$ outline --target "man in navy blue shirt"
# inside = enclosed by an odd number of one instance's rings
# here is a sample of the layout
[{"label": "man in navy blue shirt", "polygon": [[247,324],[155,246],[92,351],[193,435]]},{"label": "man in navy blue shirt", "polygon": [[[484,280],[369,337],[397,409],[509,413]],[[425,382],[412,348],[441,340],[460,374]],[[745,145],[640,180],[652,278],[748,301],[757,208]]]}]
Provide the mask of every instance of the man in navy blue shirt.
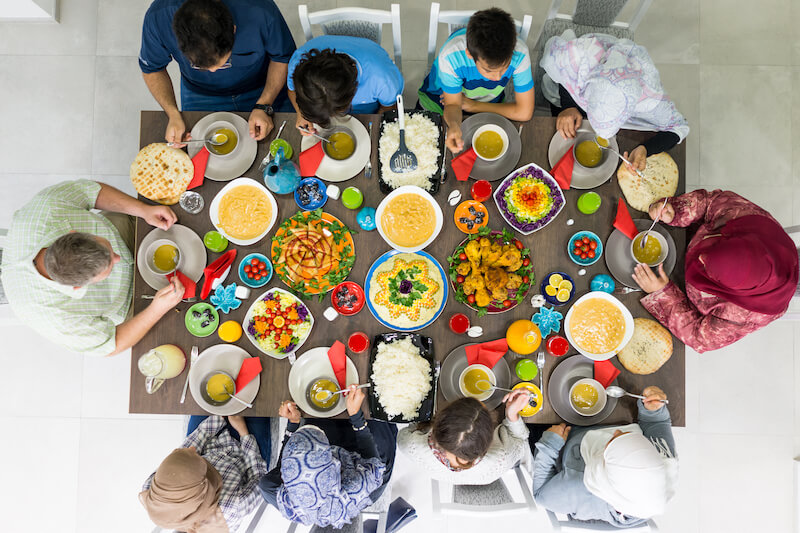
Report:
[{"label": "man in navy blue shirt", "polygon": [[274,127],[272,119],[273,108],[281,109],[287,105],[285,86],[287,77],[287,65],[296,47],[285,20],[272,0],[155,0],[145,14],[139,63],[147,87],[170,118],[164,138],[169,142],[179,143],[188,139],[186,127],[176,103],[174,90],[166,68],[172,58],[179,64],[181,73],[182,110],[225,111],[250,111],[249,126],[251,138],[262,140]]}]

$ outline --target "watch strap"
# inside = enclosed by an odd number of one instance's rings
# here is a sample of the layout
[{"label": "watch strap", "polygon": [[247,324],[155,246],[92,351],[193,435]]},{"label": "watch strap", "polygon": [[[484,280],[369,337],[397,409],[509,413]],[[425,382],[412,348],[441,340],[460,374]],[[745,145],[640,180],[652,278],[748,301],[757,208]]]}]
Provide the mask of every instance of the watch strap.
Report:
[{"label": "watch strap", "polygon": [[255,104],[252,109],[259,109],[263,111],[269,116],[273,116],[274,112],[273,108],[271,104]]}]

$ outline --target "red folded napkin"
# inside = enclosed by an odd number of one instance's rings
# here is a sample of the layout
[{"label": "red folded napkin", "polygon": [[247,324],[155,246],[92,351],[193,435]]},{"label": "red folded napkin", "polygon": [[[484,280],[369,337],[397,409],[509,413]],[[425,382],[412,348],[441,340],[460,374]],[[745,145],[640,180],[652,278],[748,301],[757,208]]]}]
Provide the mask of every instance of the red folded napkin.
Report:
[{"label": "red folded napkin", "polygon": [[173,272],[166,275],[166,279],[170,280],[176,275],[183,285],[184,289],[183,299],[195,297],[196,293],[196,282],[192,280],[179,270]]},{"label": "red folded napkin", "polygon": [[551,173],[561,188],[564,190],[570,189],[574,165],[574,154],[571,147],[567,151],[551,169]]},{"label": "red folded napkin", "polygon": [[346,358],[345,353],[345,347],[343,343],[339,341],[336,341],[327,353],[330,362],[339,385],[340,389],[345,389],[347,385]]},{"label": "red folded napkin", "polygon": [[262,370],[262,365],[259,357],[248,357],[243,360],[240,370],[235,380],[235,393],[238,393],[257,376],[259,375]]},{"label": "red folded napkin", "polygon": [[451,160],[451,167],[458,181],[466,181],[469,177],[477,158],[477,154],[472,147],[469,148]]},{"label": "red folded napkin", "polygon": [[324,155],[322,140],[311,147],[303,151],[299,155],[299,163],[300,173],[302,177],[308,177],[315,176],[317,170],[321,163]]},{"label": "red folded napkin", "polygon": [[594,361],[594,379],[600,383],[605,388],[612,384],[620,373],[620,370],[615,367],[608,359],[604,361]]},{"label": "red folded napkin", "polygon": [[613,226],[618,229],[632,241],[639,232],[634,223],[623,199],[621,197],[618,202],[617,212]]},{"label": "red folded napkin", "polygon": [[194,174],[193,178],[187,187],[188,190],[195,188],[203,184],[205,172],[210,153],[204,145],[201,149],[192,159],[194,170]]},{"label": "red folded napkin", "polygon": [[481,364],[492,369],[498,361],[508,352],[508,345],[505,339],[498,339],[498,340],[467,346],[465,348],[468,364]]},{"label": "red folded napkin", "polygon": [[213,281],[221,276],[230,266],[233,262],[237,253],[236,249],[231,249],[218,258],[204,269],[204,281],[201,292],[201,300],[207,298],[212,289]]}]

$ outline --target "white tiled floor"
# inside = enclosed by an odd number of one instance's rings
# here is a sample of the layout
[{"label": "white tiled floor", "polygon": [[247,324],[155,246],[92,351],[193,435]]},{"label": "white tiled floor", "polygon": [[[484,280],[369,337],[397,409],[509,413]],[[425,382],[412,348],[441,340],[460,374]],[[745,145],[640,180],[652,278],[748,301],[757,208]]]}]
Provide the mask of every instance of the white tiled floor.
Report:
[{"label": "white tiled floor", "polygon": [[[5,438],[0,439],[0,455],[6,459],[0,498],[8,531],[142,532],[150,528],[136,497],[140,483],[180,440],[181,418],[127,414],[129,354],[105,361],[69,355],[20,326],[6,308],[0,308],[0,355],[4,368],[19,378],[7,381],[0,413]],[[687,182],[690,189],[723,187],[738,191],[771,211],[783,224],[800,223],[800,42],[800,2],[789,0],[732,3],[719,0],[655,1],[636,34],[659,65],[663,83],[693,127],[687,146]],[[137,147],[138,109],[158,109],[145,88],[136,64],[142,17],[151,0],[63,0],[60,25],[0,24],[0,187],[0,227],[8,227],[12,212],[41,188],[67,178],[93,176],[130,191],[126,170]],[[792,459],[800,450],[800,324],[779,321],[728,349],[702,355],[687,353],[687,427],[675,430],[681,462],[680,491],[659,524],[665,532],[705,533],[751,531],[785,533],[792,528]],[[396,468],[393,490],[416,506],[421,516],[406,531],[486,531],[487,521],[431,518],[429,482],[409,469],[401,455]],[[426,67],[428,1],[402,1],[406,95],[412,103]],[[534,15],[533,37],[540,28],[550,0],[500,0],[494,3],[521,18],[524,12]],[[542,514],[524,520],[491,518],[494,529],[548,530]],[[277,0],[297,40],[302,39],[294,0]],[[483,0],[443,0],[442,9],[473,9],[489,5]],[[284,523],[270,508],[258,531],[284,530]],[[388,8],[389,0],[338,0],[338,4]],[[337,0],[311,0],[310,10],[337,7]]]}]

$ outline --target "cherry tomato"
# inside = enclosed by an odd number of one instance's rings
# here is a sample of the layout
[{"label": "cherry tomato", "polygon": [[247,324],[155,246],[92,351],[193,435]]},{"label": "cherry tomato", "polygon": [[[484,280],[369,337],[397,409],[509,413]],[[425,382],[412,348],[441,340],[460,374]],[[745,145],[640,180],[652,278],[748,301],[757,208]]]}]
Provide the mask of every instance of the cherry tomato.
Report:
[{"label": "cherry tomato", "polygon": [[585,244],[580,247],[582,252],[586,252],[589,249],[587,245],[586,246]]},{"label": "cherry tomato", "polygon": [[464,276],[460,275],[457,275],[456,280],[457,283],[463,283],[465,279]]},{"label": "cherry tomato", "polygon": [[522,279],[522,283],[524,284],[529,282],[529,277],[527,276],[523,276]]},{"label": "cherry tomato", "polygon": [[590,249],[595,250],[597,247],[597,242],[595,241],[591,241],[589,245]]},{"label": "cherry tomato", "polygon": [[581,259],[585,259],[587,258],[587,254],[585,253],[581,253],[580,256]]},{"label": "cherry tomato", "polygon": [[506,299],[505,301],[504,299],[503,306],[504,308],[508,308],[511,307],[512,303],[512,301],[508,299]]},{"label": "cherry tomato", "polygon": [[243,268],[243,269],[245,273],[249,273],[251,270],[251,266],[249,265],[245,265]]},{"label": "cherry tomato", "polygon": [[258,263],[258,267],[260,270],[264,270],[266,267],[265,263],[261,262]]},{"label": "cherry tomato", "polygon": [[260,274],[256,274],[254,278],[257,282],[258,281],[260,280],[262,276]]},{"label": "cherry tomato", "polygon": [[473,304],[475,303],[475,298],[474,294],[470,294],[472,295],[468,295],[467,299],[468,303]]},{"label": "cherry tomato", "polygon": [[460,253],[458,257],[460,261],[465,261],[467,260],[467,256],[464,252]]},{"label": "cherry tomato", "polygon": [[527,266],[530,265],[530,260],[529,258],[525,258],[523,261],[523,266]]},{"label": "cherry tomato", "polygon": [[582,242],[586,244],[588,244],[590,242],[590,238],[588,236],[584,236],[582,239]]},{"label": "cherry tomato", "polygon": [[582,241],[578,239],[579,240],[575,240],[573,244],[576,248],[581,246],[582,245]]},{"label": "cherry tomato", "polygon": [[254,265],[258,265],[259,261],[258,258],[253,258],[250,260],[250,264],[256,266]]},{"label": "cherry tomato", "polygon": [[595,253],[593,250],[591,250],[587,252],[587,257],[591,259],[595,257],[596,254]]},{"label": "cherry tomato", "polygon": [[515,240],[514,243],[517,248],[517,249],[522,250],[524,247],[523,243],[521,241],[517,240]]},{"label": "cherry tomato", "polygon": [[573,250],[573,254],[577,256],[579,256],[581,252],[580,248],[578,247],[577,247]]},{"label": "cherry tomato", "polygon": [[247,275],[247,276],[249,279],[253,279],[254,275],[252,272],[248,272]]}]

